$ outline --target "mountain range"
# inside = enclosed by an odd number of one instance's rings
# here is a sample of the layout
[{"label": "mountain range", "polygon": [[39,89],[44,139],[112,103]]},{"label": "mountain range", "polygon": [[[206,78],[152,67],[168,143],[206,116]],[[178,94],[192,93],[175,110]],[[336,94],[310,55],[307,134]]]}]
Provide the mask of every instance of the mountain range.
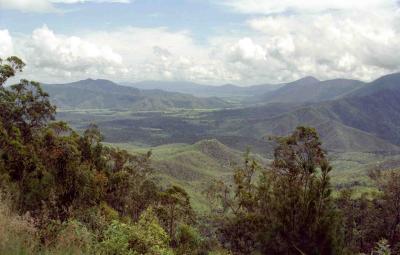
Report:
[{"label": "mountain range", "polygon": [[[324,145],[328,150],[345,152],[352,151],[386,153],[399,152],[400,140],[400,74],[390,74],[368,83],[355,80],[341,79],[321,81],[309,76],[290,83],[272,86],[266,93],[266,85],[247,88],[247,92],[260,90],[252,95],[247,94],[242,105],[232,105],[227,98],[222,99],[215,97],[199,97],[179,92],[165,91],[153,88],[163,83],[159,82],[141,83],[141,89],[118,85],[108,80],[86,80],[60,85],[46,85],[45,90],[49,92],[53,101],[62,109],[119,109],[137,111],[139,115],[121,115],[115,114],[99,116],[93,113],[84,113],[88,115],[75,125],[82,128],[90,121],[98,122],[111,142],[134,141],[153,146],[171,143],[194,143],[199,140],[215,138],[233,148],[242,150],[248,145],[259,151],[264,151],[272,146],[265,140],[266,136],[286,135],[299,125],[309,125],[317,128],[322,138]],[[194,87],[198,85],[189,83],[168,83],[167,89],[172,90],[176,87]],[[227,94],[238,89],[246,89],[235,86],[212,87]],[[63,118],[79,119],[83,114],[75,113],[60,113]],[[161,113],[172,109],[193,110],[187,114]],[[140,111],[161,111],[158,113],[140,113]],[[198,109],[210,109],[205,111],[193,112]],[[151,89],[142,89],[152,83]],[[71,118],[71,114],[80,115]]]},{"label": "mountain range", "polygon": [[135,88],[123,86],[119,85],[108,80],[98,80],[89,79],[65,84],[44,84],[44,90],[48,92],[53,103],[60,109],[116,109],[150,111],[180,108],[196,108],[200,109],[219,108],[223,108],[230,105],[217,97],[204,98],[198,98],[192,95],[174,92],[170,92],[159,90],[142,90]]},{"label": "mountain range", "polygon": [[232,98],[241,98],[255,96],[261,94],[267,93],[271,91],[275,90],[285,85],[286,84],[262,84],[245,87],[243,87],[231,84],[227,84],[219,86],[215,86],[199,84],[191,82],[177,81],[144,81],[132,83],[130,82],[121,83],[121,85],[138,88],[144,90],[152,90],[156,89],[161,90],[172,92],[177,92],[182,93],[191,94],[198,97],[209,97]]},{"label": "mountain range", "polygon": [[345,97],[349,94],[363,87],[365,83],[357,80],[341,79],[337,79],[324,81],[320,81],[312,77],[307,77],[297,81],[289,83],[276,90],[265,93],[258,97],[259,102],[282,102],[288,103],[299,102],[316,102],[337,99]]}]

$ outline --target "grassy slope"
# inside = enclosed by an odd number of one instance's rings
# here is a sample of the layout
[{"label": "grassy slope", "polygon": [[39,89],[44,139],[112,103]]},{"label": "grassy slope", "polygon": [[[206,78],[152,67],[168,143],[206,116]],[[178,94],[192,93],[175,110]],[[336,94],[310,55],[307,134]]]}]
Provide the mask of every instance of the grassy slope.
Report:
[{"label": "grassy slope", "polygon": [[[191,145],[185,144],[173,144],[163,145],[151,148],[147,147],[145,148],[126,143],[110,144],[134,153],[143,152],[147,152],[150,148],[153,153],[152,162],[157,176],[162,184],[167,186],[172,184],[176,184],[185,188],[191,196],[195,209],[199,211],[204,211],[208,210],[208,202],[202,194],[208,183],[212,180],[219,179],[230,180],[234,167],[242,162],[243,157],[243,153],[232,149],[215,140],[204,140]],[[397,165],[400,161],[400,155],[391,155],[393,156],[364,152],[334,152],[329,154],[333,169],[331,174],[332,178],[333,187],[337,190],[344,188],[352,188],[356,190],[356,195],[360,194],[364,191],[369,191],[373,190],[373,184],[367,176],[368,169],[378,166],[377,164],[387,167],[389,165]],[[268,160],[259,155],[255,155],[264,165],[268,165]]]},{"label": "grassy slope", "polygon": [[[162,184],[166,185],[175,184],[181,185],[187,190],[191,197],[194,204],[194,208],[200,211],[208,210],[208,203],[202,194],[207,185],[211,180],[220,179],[230,179],[233,168],[242,162],[243,153],[232,149],[226,146],[214,139],[211,140],[203,140],[191,145],[185,144],[172,144],[159,146],[152,148],[145,148],[126,143],[112,144],[133,153],[141,152],[145,152],[151,149],[153,154],[152,159],[153,166]],[[264,161],[259,155],[255,156]]]}]

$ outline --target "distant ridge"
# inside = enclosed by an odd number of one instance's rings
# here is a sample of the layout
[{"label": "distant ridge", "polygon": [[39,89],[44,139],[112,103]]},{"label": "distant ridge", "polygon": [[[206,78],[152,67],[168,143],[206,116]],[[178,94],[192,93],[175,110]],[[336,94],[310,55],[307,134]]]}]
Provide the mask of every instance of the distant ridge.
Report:
[{"label": "distant ridge", "polygon": [[375,93],[377,93],[381,91],[388,91],[388,90],[397,92],[400,91],[400,73],[392,73],[394,74],[389,74],[381,77],[368,84],[368,85],[361,88],[352,92],[349,96],[354,96],[358,97],[371,95]]},{"label": "distant ridge", "polygon": [[246,87],[242,87],[231,84],[227,84],[219,86],[204,85],[191,82],[177,81],[141,81],[143,82],[129,83],[120,83],[124,85],[144,90],[158,89],[171,92],[175,92],[191,94],[198,97],[219,97],[223,98],[232,97],[249,97],[257,95],[266,93],[274,90],[280,88],[284,84],[278,84],[274,85],[268,84],[263,84]]},{"label": "distant ridge", "polygon": [[228,107],[230,105],[219,98],[198,98],[194,96],[186,94],[156,90],[142,90],[135,88],[119,85],[111,81],[102,79],[95,80],[93,79],[88,79],[64,84],[47,84],[42,87],[49,93],[52,101],[61,109],[124,109],[148,111],[172,109],[177,108],[199,109],[218,108]]},{"label": "distant ridge", "polygon": [[[288,135],[296,126],[303,125],[312,126],[317,128],[327,149],[331,151],[342,151],[384,153],[399,152],[400,140],[400,73],[383,76],[368,84],[357,80],[341,79],[322,81],[309,77],[284,85],[280,88],[265,95],[280,102],[258,101],[249,102],[250,106],[241,104],[231,109],[229,104],[218,98],[198,98],[190,95],[159,90],[141,90],[136,88],[121,86],[106,80],[88,80],[62,85],[46,85],[53,101],[62,109],[102,109],[117,108],[125,111],[138,110],[151,111],[158,110],[162,113],[143,115],[138,118],[124,115],[106,117],[102,116],[98,123],[108,140],[114,142],[131,141],[132,138],[137,142],[153,146],[168,143],[194,143],[199,140],[215,138],[232,148],[242,149],[249,145],[259,152],[268,150],[270,146],[263,137],[271,135]],[[197,113],[162,115],[164,109],[182,109],[196,107],[213,110]],[[218,89],[232,88],[229,84]],[[224,108],[227,104],[229,109]]]},{"label": "distant ridge", "polygon": [[312,77],[307,77],[296,81],[292,82],[274,91],[268,92],[258,97],[257,101],[265,103],[279,102],[283,103],[308,102],[317,102],[341,98],[347,95],[353,91],[363,87],[365,83],[355,80],[343,79],[339,79],[320,81]]},{"label": "distant ridge", "polygon": [[347,79],[337,79],[321,81],[312,76],[308,76],[292,82],[277,84],[262,84],[244,87],[239,86],[232,84],[226,84],[218,86],[203,85],[191,82],[179,81],[145,81],[133,83],[121,83],[124,85],[144,90],[152,90],[156,89],[165,91],[191,94],[198,97],[209,97],[232,98],[236,98],[247,104],[256,103],[270,103],[275,102],[284,103],[317,102],[341,98],[362,87],[366,84],[362,81]]}]

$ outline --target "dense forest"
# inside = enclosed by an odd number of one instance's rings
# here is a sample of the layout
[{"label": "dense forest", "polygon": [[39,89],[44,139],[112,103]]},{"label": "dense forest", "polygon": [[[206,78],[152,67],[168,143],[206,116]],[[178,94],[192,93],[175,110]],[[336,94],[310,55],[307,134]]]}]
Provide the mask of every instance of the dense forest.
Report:
[{"label": "dense forest", "polygon": [[204,194],[208,199],[210,208],[208,212],[198,212],[193,209],[189,195],[182,187],[172,185],[164,188],[155,177],[151,162],[151,152],[140,154],[131,154],[124,150],[104,145],[102,135],[96,125],[90,125],[82,134],[75,131],[66,123],[55,120],[56,108],[50,101],[49,96],[37,82],[22,80],[15,85],[5,86],[7,81],[23,70],[25,64],[17,56],[0,60],[0,254],[103,254],[107,255],[132,254],[287,254],[400,254],[400,172],[395,170],[382,170],[378,168],[370,171],[369,176],[376,186],[376,192],[354,196],[351,189],[335,190],[331,184],[330,175],[333,170],[316,130],[310,127],[298,127],[288,136],[272,137],[275,147],[272,152],[274,160],[267,164],[258,160],[249,153],[245,154],[241,164],[234,168],[230,181],[217,180],[204,187]]}]

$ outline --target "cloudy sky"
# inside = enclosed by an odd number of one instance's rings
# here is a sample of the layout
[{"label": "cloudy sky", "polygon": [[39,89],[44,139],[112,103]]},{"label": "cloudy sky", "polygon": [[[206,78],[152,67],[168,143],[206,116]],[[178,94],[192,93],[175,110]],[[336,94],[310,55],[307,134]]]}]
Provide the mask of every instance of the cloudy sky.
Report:
[{"label": "cloudy sky", "polygon": [[24,77],[44,82],[61,82],[89,78],[105,78],[117,81],[164,80],[185,80],[214,85],[229,83],[245,85],[291,81],[309,75],[322,79],[343,78],[354,78],[368,81],[384,74],[400,71],[400,13],[399,0],[206,0],[0,0],[0,57],[18,55],[28,64]]}]

